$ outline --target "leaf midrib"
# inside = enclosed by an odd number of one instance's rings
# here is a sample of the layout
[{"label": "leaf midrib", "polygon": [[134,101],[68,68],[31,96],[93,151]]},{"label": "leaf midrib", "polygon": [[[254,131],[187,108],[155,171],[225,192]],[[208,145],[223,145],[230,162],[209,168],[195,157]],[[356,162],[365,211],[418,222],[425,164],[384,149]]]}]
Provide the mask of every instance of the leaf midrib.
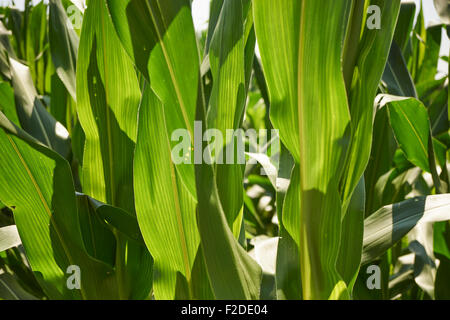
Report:
[{"label": "leaf midrib", "polygon": [[[187,129],[193,138],[193,133],[186,110],[185,103],[182,97],[180,90],[179,85],[175,76],[174,69],[169,58],[169,57],[160,29],[159,31],[159,26],[156,21],[155,15],[151,7],[148,2],[148,0],[144,0],[151,16],[152,22],[155,28],[156,33],[158,38],[158,42],[160,43],[161,47],[172,81],[180,106],[183,118],[186,125]],[[161,9],[158,1],[156,1],[159,10],[161,13]],[[161,14],[161,19],[164,24],[164,19]],[[167,26],[163,26],[166,28],[167,30]]]},{"label": "leaf midrib", "polygon": [[114,161],[113,156],[113,148],[111,132],[111,124],[110,115],[108,107],[109,106],[108,95],[108,90],[109,86],[107,70],[106,45],[106,39],[104,15],[104,12],[101,12],[102,39],[103,47],[102,53],[103,53],[104,78],[105,88],[105,109],[107,133],[108,145],[109,171],[110,179],[109,183],[110,185],[109,189],[110,193],[110,200],[112,205],[116,205],[115,200],[114,181],[115,183],[113,165]]},{"label": "leaf midrib", "polygon": [[[182,249],[183,259],[186,274],[186,278],[189,284],[191,280],[191,276],[189,256],[187,246],[187,240],[182,221],[181,209],[176,179],[176,175],[174,165],[172,161],[169,161],[170,167],[171,183],[172,191],[174,195],[175,201],[175,206],[177,222],[180,244]],[[171,149],[170,142],[167,135],[165,135],[168,147],[169,153]],[[162,113],[163,119],[166,127],[166,122],[164,113]],[[189,287],[190,290],[190,284]]]}]

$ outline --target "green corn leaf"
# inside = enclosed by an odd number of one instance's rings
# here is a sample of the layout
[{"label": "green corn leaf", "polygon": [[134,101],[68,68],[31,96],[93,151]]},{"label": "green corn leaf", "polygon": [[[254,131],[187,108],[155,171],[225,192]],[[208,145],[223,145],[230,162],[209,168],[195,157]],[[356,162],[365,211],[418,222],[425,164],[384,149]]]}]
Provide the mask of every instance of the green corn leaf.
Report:
[{"label": "green corn leaf", "polygon": [[401,4],[400,11],[395,31],[394,38],[395,43],[397,43],[399,47],[402,52],[404,51],[411,36],[411,32],[413,28],[415,15],[416,11],[416,3],[412,2],[405,2]]},{"label": "green corn leaf", "polygon": [[17,114],[22,128],[29,134],[44,144],[56,151],[64,157],[67,157],[70,151],[70,139],[66,128],[60,123],[55,120],[47,111],[38,96],[32,80],[29,68],[14,59],[10,58],[10,65],[16,104]]},{"label": "green corn leaf", "polygon": [[139,84],[131,62],[122,48],[109,18],[105,5],[101,1],[86,10],[80,44],[78,60],[77,79],[77,91],[78,101],[77,108],[80,121],[86,135],[86,140],[83,163],[83,189],[90,196],[98,200],[121,208],[129,212],[134,212],[133,197],[132,168],[134,145],[136,140],[137,114],[140,98]]},{"label": "green corn leaf", "polygon": [[395,135],[400,147],[409,161],[424,170],[430,172],[430,167],[428,157],[430,126],[427,110],[420,101],[410,98],[390,97],[386,96],[389,116],[389,119]]},{"label": "green corn leaf", "polygon": [[26,34],[27,38],[26,45],[26,57],[32,77],[36,84],[36,88],[40,93],[44,93],[45,89],[45,62],[46,52],[48,44],[46,43],[47,33],[47,5],[40,3],[31,8],[28,16]]},{"label": "green corn leaf", "polygon": [[446,300],[450,299],[450,288],[445,284],[449,283],[450,279],[450,259],[444,259],[446,258],[442,259],[441,260],[436,274],[435,285],[435,291],[436,299],[441,300]]},{"label": "green corn leaf", "polygon": [[[229,192],[229,190],[238,190],[242,188],[243,178],[243,165],[237,163],[238,156],[233,158],[233,164],[228,164],[228,158],[231,152],[226,146],[242,143],[243,137],[227,137],[227,129],[240,129],[246,96],[245,83],[244,34],[244,15],[241,0],[225,0],[222,7],[211,41],[209,52],[209,59],[212,73],[213,83],[207,116],[207,128],[214,128],[219,130],[224,138],[223,145],[216,145],[216,152],[220,152],[221,162],[226,164],[216,164],[216,171],[219,195],[223,209],[227,217],[228,224],[232,227],[241,210],[243,203],[243,192]],[[239,227],[241,222],[237,221]]]},{"label": "green corn leaf", "polygon": [[220,16],[224,0],[212,0],[211,3],[210,8],[209,19],[207,36],[205,46],[205,57],[207,53],[208,54],[210,46],[211,41],[214,34],[215,29]]},{"label": "green corn leaf", "polygon": [[[24,0],[25,9],[0,5],[0,237],[0,299],[242,299],[447,299],[449,295],[449,160],[448,76],[441,74],[436,66],[448,61],[448,52],[442,54],[441,36],[448,20],[448,0],[432,0],[443,24],[429,24],[426,1],[415,1],[387,0],[210,0],[208,30],[195,30],[197,3],[192,0],[50,0],[44,1]],[[371,270],[370,266],[380,266],[381,290],[370,290]],[[255,142],[251,135],[261,129],[276,129],[280,144],[270,131],[265,147],[260,135]],[[81,288],[70,289],[77,281],[77,266],[81,272]],[[244,146],[247,165],[235,153]]]},{"label": "green corn leaf", "polygon": [[288,299],[292,300],[301,299],[302,295],[301,281],[300,260],[297,243],[292,238],[284,226],[282,217],[284,200],[289,186],[292,169],[294,165],[294,160],[283,144],[281,147],[280,162],[276,185],[277,189],[276,200],[277,214],[280,225],[278,248],[277,249],[276,275],[277,289],[277,298],[281,300]]},{"label": "green corn leaf", "polygon": [[[2,21],[0,21],[0,44],[3,48],[8,53],[9,57],[10,57],[17,60],[17,57],[12,47],[11,42],[9,37],[11,36],[12,32],[6,28]],[[2,61],[2,63],[9,64],[7,60],[8,59],[3,60],[3,58],[7,57],[2,57]]]},{"label": "green corn leaf", "polygon": [[[296,162],[283,209],[283,224],[299,247],[302,278],[303,299],[323,299],[345,296],[346,288],[335,268],[340,235],[341,207],[336,180],[342,172],[342,162],[346,153],[350,121],[344,82],[340,67],[343,36],[347,6],[337,2],[329,3],[325,6],[319,1],[285,1],[281,3],[266,0],[253,3],[256,33],[271,101],[271,119],[274,127],[280,130],[280,137],[293,156]],[[328,62],[325,67],[323,60]],[[325,240],[322,234],[327,234]]]},{"label": "green corn leaf", "polygon": [[[267,284],[272,288],[270,279],[264,280],[262,270],[258,265],[246,252],[234,237],[229,225],[219,197],[217,178],[212,164],[212,159],[207,157],[210,153],[209,146],[202,140],[202,150],[207,150],[205,161],[201,164],[197,164],[195,168],[196,177],[195,181],[198,196],[197,215],[197,222],[207,273],[211,282],[212,291],[217,299],[257,299],[265,297]],[[206,125],[206,107],[201,103],[198,107],[196,117]]]},{"label": "green corn leaf", "polygon": [[[164,105],[164,111],[166,119],[170,119],[166,123],[170,136],[176,129],[185,129],[190,133],[192,147],[193,145],[195,112],[197,104],[199,79],[199,57],[192,18],[189,0],[175,0],[171,1],[159,0],[147,0],[143,1],[129,0],[107,0],[109,10],[118,35],[122,42],[123,46],[134,62],[137,68],[149,82],[152,89]],[[192,196],[196,198],[194,171],[194,165],[181,163],[175,166],[180,173],[182,181],[187,187]],[[192,150],[188,150],[188,162],[193,163],[193,155]],[[171,144],[174,148],[179,142],[171,140]]]},{"label": "green corn leaf", "polygon": [[397,44],[393,41],[390,51],[388,60],[383,75],[382,80],[386,86],[387,90],[390,94],[408,97],[412,97],[417,98],[418,96],[413,80],[409,72],[407,67],[406,62],[403,57],[401,50]]},{"label": "green corn leaf", "polygon": [[[129,299],[147,299],[152,286],[152,259],[148,252],[141,235],[136,217],[119,208],[108,205],[83,194],[77,193],[77,200],[79,211],[81,230],[86,250],[93,257],[113,267],[117,264],[115,254],[121,244],[122,239],[130,240],[131,245],[127,246],[128,254],[127,258],[129,262],[127,266],[127,271],[128,280],[132,285],[129,289]],[[117,232],[122,236],[116,238]],[[140,260],[140,264],[135,262]]]},{"label": "green corn leaf", "polygon": [[[172,133],[178,129],[187,129],[192,140],[196,105],[199,74],[199,60],[189,1],[107,1],[108,6],[115,28],[124,48],[144,77],[149,80],[150,86],[145,103],[153,90],[163,105],[163,118],[168,119],[159,123],[160,134],[166,134],[170,140],[168,147],[175,146],[178,142],[172,140]],[[154,234],[154,224],[145,213],[150,208],[145,204],[149,196],[142,197],[142,190],[156,190],[156,186],[143,186],[144,182],[139,183],[135,181],[136,195],[138,217],[146,243],[155,258],[155,272],[161,272],[161,277],[154,282],[156,298],[173,299],[177,279],[187,281],[191,298],[197,295],[191,281],[191,274],[199,243],[198,236],[195,229],[195,204],[196,194],[193,164],[180,163],[176,167],[177,178],[175,187],[181,192],[180,201],[171,201],[170,206],[176,205],[172,215],[163,214],[176,225],[167,236],[177,239],[173,245],[182,245],[176,252],[183,252],[175,259],[166,249],[167,242],[158,241]],[[163,203],[159,197],[166,197],[163,193],[155,192],[156,200],[151,206],[156,206]],[[146,175],[155,173],[148,171],[147,165],[141,168],[135,164],[136,168]],[[154,154],[167,153],[166,146],[158,146]],[[187,223],[187,231],[180,233],[181,222]],[[162,215],[168,206],[158,208]],[[187,157],[193,161],[190,147]],[[169,169],[170,156],[164,166]],[[137,155],[140,151],[144,146],[138,146]],[[180,211],[178,206],[183,209],[183,220]],[[183,233],[189,238],[184,239]],[[145,145],[143,138],[141,144]],[[176,174],[172,172],[169,177]],[[167,181],[173,183],[172,179]]]},{"label": "green corn leaf", "polygon": [[55,66],[56,72],[72,97],[76,102],[76,63],[79,39],[73,28],[71,28],[70,21],[60,0],[51,0],[49,7],[49,39],[51,52],[53,63]]},{"label": "green corn leaf", "polygon": [[[0,197],[5,204],[14,209],[15,221],[29,262],[40,284],[49,297],[56,299],[78,299],[82,298],[91,299],[101,299],[116,298],[114,269],[99,261],[92,258],[85,250],[81,234],[80,223],[70,168],[67,162],[61,157],[15,126],[0,113],[0,125],[5,129],[0,129],[0,140],[2,148],[0,155]],[[68,279],[66,272],[67,268],[72,265],[79,266],[81,271],[81,283],[80,290],[69,290],[66,283]]]},{"label": "green corn leaf", "polygon": [[446,156],[447,146],[441,142],[437,139],[436,138],[432,138],[432,141],[436,157],[437,162],[441,168],[445,168],[446,164]]},{"label": "green corn leaf", "polygon": [[10,119],[15,125],[20,126],[20,124],[17,113],[15,103],[14,96],[14,92],[12,88],[8,83],[4,82],[0,82],[0,111],[2,111],[8,119]]},{"label": "green corn leaf", "polygon": [[57,74],[53,74],[51,78],[51,87],[52,89],[50,98],[51,100],[49,111],[54,116],[56,120],[63,124],[68,130],[70,133],[71,118],[73,112],[70,107],[71,105],[71,101],[70,96],[66,88],[61,80]]},{"label": "green corn leaf", "polygon": [[[158,97],[163,105],[166,129],[169,135],[177,129],[186,129],[194,138],[193,125],[197,107],[199,78],[199,58],[190,10],[190,2],[185,0],[175,1],[108,1],[108,6],[117,31],[125,48],[134,61],[139,70],[149,79],[151,88]],[[206,221],[213,219],[222,229],[222,211],[208,209],[199,203],[199,222],[203,251],[214,294],[217,298],[232,297],[242,298],[259,297],[259,280],[258,268],[254,263],[238,246],[234,239],[228,237],[228,227],[215,233],[214,237],[220,239],[220,245],[213,245],[210,236],[211,229],[204,229]],[[202,196],[202,202],[208,201],[211,186],[195,184],[194,169],[192,164],[180,164],[175,167],[181,182],[185,185],[192,198],[196,200],[199,189],[206,195]],[[246,274],[248,270],[239,270],[234,263],[241,260],[251,269],[251,275]],[[185,278],[189,284],[189,277],[185,277],[188,268],[183,266],[183,273],[177,279]],[[225,260],[232,264],[228,268],[224,266]],[[187,154],[192,163],[192,151]],[[183,260],[185,265],[187,260],[192,264],[192,258]],[[137,47],[132,44],[137,42],[141,44]],[[172,148],[176,142],[171,141]],[[252,277],[251,281],[244,279]],[[238,294],[232,295],[235,290]]]},{"label": "green corn leaf", "polygon": [[450,222],[439,222],[434,225],[434,230],[433,234],[434,238],[433,240],[434,246],[434,253],[439,257],[445,257],[450,260]]},{"label": "green corn leaf", "polygon": [[423,6],[420,6],[420,10],[416,22],[415,26],[412,33],[411,42],[410,47],[411,45],[410,51],[407,56],[408,60],[408,67],[415,82],[418,79],[420,66],[422,65],[425,56],[426,42],[426,31]]},{"label": "green corn leaf", "polygon": [[442,30],[442,25],[436,25],[428,28],[427,27],[426,31],[422,34],[426,36],[422,39],[426,43],[420,43],[420,46],[423,47],[424,52],[423,56],[423,60],[421,60],[418,68],[418,72],[416,75],[415,82],[419,84],[425,81],[433,80],[437,72],[437,67],[440,54],[440,49]]},{"label": "green corn leaf", "polygon": [[343,62],[343,73],[347,89],[350,88],[353,77],[355,65],[356,67],[359,51],[359,45],[364,24],[367,18],[365,14],[368,10],[369,1],[361,0],[363,1],[352,1],[345,4],[349,7],[347,12],[348,16],[348,21],[345,39],[344,41],[343,56],[345,58]]},{"label": "green corn leaf", "polygon": [[17,8],[9,8],[8,16],[9,18],[7,24],[8,29],[12,31],[11,43],[17,52],[17,57],[25,57],[25,45],[26,43],[25,38],[26,30],[22,29],[23,23],[24,14]]},{"label": "green corn leaf", "polygon": [[[99,201],[122,209],[131,214],[135,214],[133,183],[133,159],[137,130],[137,115],[141,93],[136,73],[131,62],[114,30],[105,2],[97,1],[90,4],[84,16],[77,63],[77,109],[80,122],[86,137],[83,155],[82,184],[84,192]],[[139,244],[129,241],[117,231],[113,232],[118,241],[116,255],[117,275],[120,288],[121,299],[131,297],[135,286],[139,286],[140,281],[150,282],[148,272],[139,272],[139,267],[147,271],[151,269],[151,259],[147,251],[144,258],[132,253],[140,249]]]},{"label": "green corn leaf", "polygon": [[200,165],[196,165],[196,179],[198,196],[197,221],[208,274],[214,294],[217,299],[259,299],[261,295],[262,271],[258,265],[245,251],[235,238],[227,223],[226,216],[221,205],[217,187],[217,181],[212,167],[206,163]]},{"label": "green corn leaf", "polygon": [[448,1],[444,0],[434,0],[434,4],[438,13],[440,16],[443,22],[447,24],[450,24],[450,5]]},{"label": "green corn leaf", "polygon": [[445,133],[449,131],[448,110],[448,87],[438,90],[438,94],[431,104],[428,108],[429,117],[430,117],[431,128],[433,136],[438,136]]},{"label": "green corn leaf", "polygon": [[138,140],[136,148],[134,167],[135,173],[134,180],[137,215],[144,239],[155,260],[155,271],[158,275],[154,280],[154,290],[156,299],[174,299],[177,285],[177,273],[187,281],[188,297],[193,298],[192,285],[192,271],[194,260],[198,250],[200,241],[196,225],[195,209],[196,201],[191,195],[181,181],[179,174],[176,170],[171,158],[171,151],[169,137],[166,131],[162,104],[147,85],[141,104],[139,120]]},{"label": "green corn leaf", "polygon": [[132,215],[125,211],[119,208],[110,206],[94,199],[88,196],[81,194],[77,194],[77,197],[86,199],[91,207],[95,210],[95,213],[112,227],[116,229],[125,235],[129,238],[137,242],[144,244],[136,216]]},{"label": "green corn leaf", "polygon": [[387,108],[379,108],[376,112],[374,123],[373,136],[373,142],[370,161],[369,162],[365,172],[366,192],[367,201],[366,202],[366,214],[371,213],[378,209],[381,206],[376,206],[379,200],[375,189],[377,182],[382,176],[391,170],[392,165],[395,153],[398,147],[393,133],[389,123]]},{"label": "green corn leaf", "polygon": [[444,87],[446,81],[446,77],[445,77],[435,80],[429,80],[421,83],[417,85],[417,89],[419,100],[423,101],[425,105],[429,104],[427,102],[433,98],[433,93],[434,95],[437,90],[442,89],[440,90],[445,91],[447,90],[442,90]]},{"label": "green corn leaf", "polygon": [[77,195],[77,205],[79,209],[79,215],[82,237],[83,237],[84,245],[88,253],[93,257],[113,267],[115,262],[115,255],[116,245],[114,235],[105,224],[101,220],[92,206],[91,206],[88,198],[83,196]]},{"label": "green corn leaf", "polygon": [[[372,5],[377,5],[381,11],[381,19],[380,23],[381,29],[370,29],[364,25],[364,27],[360,44],[360,51],[354,71],[351,88],[347,88],[349,91],[349,107],[351,115],[352,129],[352,141],[340,188],[343,201],[344,215],[352,194],[360,179],[363,174],[369,160],[372,140],[374,100],[377,92],[379,83],[386,65],[400,7],[400,1],[396,0],[392,1],[386,0],[376,0],[369,3]],[[343,56],[344,62],[347,57]]]}]

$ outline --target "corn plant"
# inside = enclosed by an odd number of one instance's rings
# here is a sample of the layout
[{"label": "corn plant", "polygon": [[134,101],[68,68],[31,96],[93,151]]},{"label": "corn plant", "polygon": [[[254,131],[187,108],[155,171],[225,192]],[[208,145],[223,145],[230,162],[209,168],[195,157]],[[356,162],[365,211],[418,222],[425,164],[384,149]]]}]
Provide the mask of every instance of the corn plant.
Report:
[{"label": "corn plant", "polygon": [[[441,38],[448,30],[449,14],[447,1],[434,0],[443,23],[426,28],[422,8],[396,0],[212,0],[207,31],[195,31],[190,0],[89,0],[84,6],[81,1],[52,0],[33,5],[27,0],[23,11],[9,5],[0,10],[0,299],[248,299],[450,299],[450,233],[448,75],[437,74],[440,56]],[[260,129],[264,135],[252,135]]]}]

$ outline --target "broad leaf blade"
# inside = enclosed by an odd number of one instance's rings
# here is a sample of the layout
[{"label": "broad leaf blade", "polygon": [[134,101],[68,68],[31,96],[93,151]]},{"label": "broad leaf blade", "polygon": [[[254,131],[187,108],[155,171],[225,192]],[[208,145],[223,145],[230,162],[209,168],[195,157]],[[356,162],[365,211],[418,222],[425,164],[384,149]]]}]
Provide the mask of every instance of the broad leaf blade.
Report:
[{"label": "broad leaf blade", "polygon": [[[280,130],[280,137],[295,159],[296,165],[292,174],[290,186],[286,195],[283,211],[283,224],[299,247],[303,294],[304,299],[326,299],[331,296],[335,298],[345,292],[345,286],[335,268],[340,234],[341,207],[337,186],[348,144],[348,133],[350,121],[344,82],[341,70],[341,52],[347,5],[336,2],[329,3],[325,6],[319,1],[290,1],[276,2],[265,0],[253,3],[254,7],[255,27],[264,70],[271,100],[271,119],[274,127]],[[327,236],[325,243],[323,237],[324,232]],[[326,68],[323,61],[327,61]]]},{"label": "broad leaf blade", "polygon": [[[4,129],[0,129],[0,137],[2,149],[0,156],[0,198],[10,207],[14,207],[15,221],[30,264],[40,284],[51,298],[58,299],[64,298],[75,299],[85,298],[90,299],[115,298],[115,286],[113,269],[89,256],[85,251],[81,235],[78,213],[70,168],[67,162],[57,154],[44,146],[12,124],[0,112],[0,124]],[[69,265],[78,265],[83,273],[81,280],[81,290],[69,290],[66,284],[67,278],[65,271]],[[26,141],[19,139],[16,135],[22,137]]]},{"label": "broad leaf blade", "polygon": [[[171,158],[171,150],[168,136],[166,132],[163,106],[151,89],[147,86],[145,90],[140,109],[138,137],[134,165],[134,180],[137,216],[145,241],[155,260],[155,272],[160,275],[153,281],[156,299],[174,299],[178,272],[187,281],[188,291],[192,289],[191,275],[195,257],[199,247],[199,237],[196,225],[195,209],[196,201],[190,194],[180,179]],[[187,296],[193,295],[192,291]]]},{"label": "broad leaf blade", "polygon": [[[77,65],[77,108],[79,119],[86,137],[83,155],[82,187],[85,193],[99,201],[122,209],[131,214],[135,214],[133,183],[133,159],[137,130],[137,115],[141,93],[136,73],[131,61],[123,48],[115,30],[104,1],[96,1],[89,4],[84,16]],[[141,251],[139,244],[131,242],[115,230],[114,235],[118,239],[115,261],[121,298],[129,298],[136,286],[143,282],[150,282],[151,260],[148,251],[141,252],[143,256],[133,254],[136,250]],[[141,267],[147,272],[138,272]]]},{"label": "broad leaf blade", "polygon": [[401,149],[402,149],[409,161],[424,170],[430,172],[430,168],[428,158],[428,148],[430,132],[430,125],[427,110],[420,101],[412,98],[405,98],[391,97],[385,96],[389,115],[389,119],[395,135]]},{"label": "broad leaf blade", "polygon": [[[170,136],[175,130],[184,129],[189,133],[193,146],[195,111],[197,106],[199,77],[199,58],[189,0],[175,0],[171,1],[159,0],[107,0],[108,6],[115,27],[123,46],[134,62],[139,71],[148,79],[152,89],[164,105],[167,129]],[[177,165],[177,169],[180,173],[182,180],[190,192],[195,198],[194,165],[182,163]],[[193,153],[190,149],[187,157],[189,163],[193,163]],[[171,144],[173,148],[179,142],[171,140]]]},{"label": "broad leaf blade", "polygon": [[[243,138],[239,135],[235,138],[227,133],[230,129],[236,130],[240,128],[242,119],[246,95],[245,88],[244,32],[243,10],[241,0],[225,0],[222,7],[210,44],[209,54],[213,83],[207,116],[207,124],[208,128],[218,129],[221,133],[224,140],[222,145],[216,145],[216,151],[223,158],[216,166],[216,171],[219,195],[230,228],[238,216],[243,204],[243,192],[231,192],[229,191],[242,189],[243,179],[242,164],[236,163],[239,156],[231,158],[231,153],[235,153],[234,145],[243,144]],[[242,222],[238,221],[238,226]]]}]

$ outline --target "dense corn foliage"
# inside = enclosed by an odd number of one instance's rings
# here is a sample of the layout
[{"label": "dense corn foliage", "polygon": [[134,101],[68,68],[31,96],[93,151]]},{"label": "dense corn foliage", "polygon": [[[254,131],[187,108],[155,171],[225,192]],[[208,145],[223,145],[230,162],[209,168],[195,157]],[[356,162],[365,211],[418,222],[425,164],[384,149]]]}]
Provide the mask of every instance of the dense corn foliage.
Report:
[{"label": "dense corn foliage", "polygon": [[[438,73],[438,60],[448,61],[448,55],[440,56],[441,37],[449,32],[449,1],[434,0],[442,23],[425,27],[422,7],[396,0],[211,0],[209,26],[203,33],[194,30],[190,0],[92,0],[86,1],[52,0],[34,5],[27,0],[23,11],[11,6],[0,9],[0,299],[450,299],[450,233],[448,73]],[[239,144],[245,148],[245,155],[239,154]],[[256,139],[249,132],[263,132]]]}]

